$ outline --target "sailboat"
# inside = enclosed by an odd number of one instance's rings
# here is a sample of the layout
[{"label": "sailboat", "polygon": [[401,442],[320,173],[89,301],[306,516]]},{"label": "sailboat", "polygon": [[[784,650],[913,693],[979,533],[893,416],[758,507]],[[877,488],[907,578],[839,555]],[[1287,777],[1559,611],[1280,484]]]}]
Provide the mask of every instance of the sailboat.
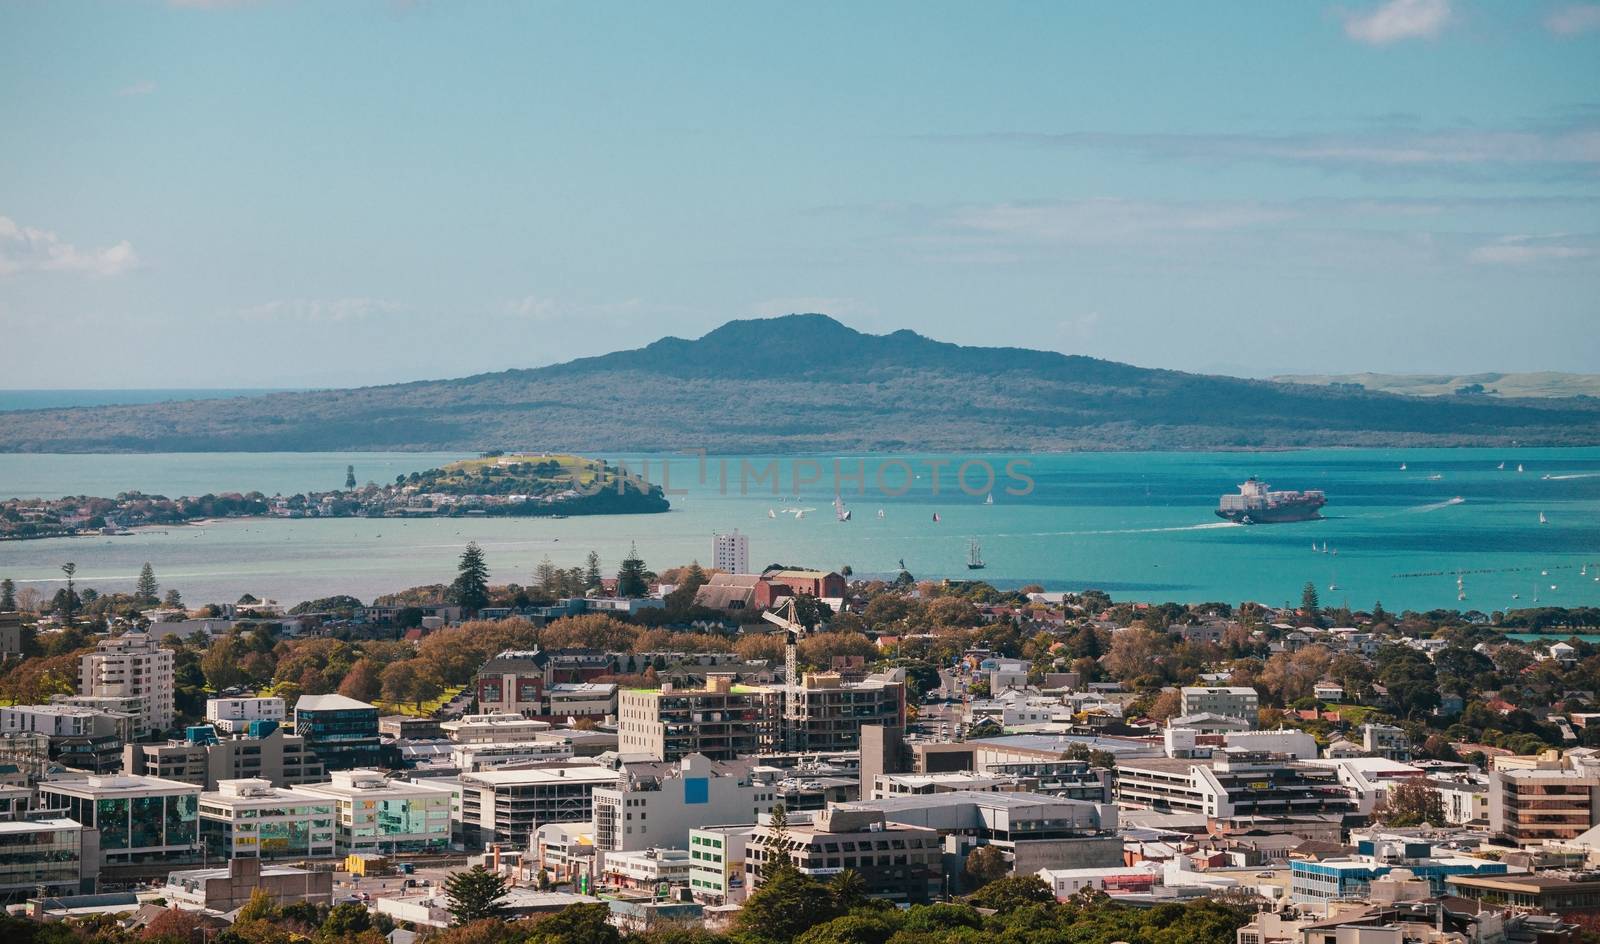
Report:
[{"label": "sailboat", "polygon": [[1320,551],[1315,541],[1311,542],[1311,549],[1314,553]]},{"label": "sailboat", "polygon": [[1498,470],[1505,470],[1505,462],[1503,461],[1498,464]]},{"label": "sailboat", "polygon": [[988,493],[984,502],[985,505],[994,505],[993,497],[992,493]]},{"label": "sailboat", "polygon": [[768,517],[775,519],[777,516],[774,509],[769,508],[768,513]]},{"label": "sailboat", "polygon": [[1336,578],[1336,570],[1333,577],[1330,581],[1328,589],[1331,591],[1335,591],[1339,589]]},{"label": "sailboat", "polygon": [[983,569],[987,566],[981,556],[981,549],[979,544],[975,539],[969,543],[969,559],[967,564],[968,570],[974,570]]},{"label": "sailboat", "polygon": [[836,495],[834,506],[837,521],[842,522],[847,522],[851,520],[852,512],[846,508],[842,500],[842,496]]},{"label": "sailboat", "polygon": [[881,520],[885,518],[885,510],[881,508],[877,510],[877,518]]},{"label": "sailboat", "polygon": [[1547,524],[1548,520],[1545,514],[1541,511],[1539,514],[1539,524]]},{"label": "sailboat", "polygon": [[932,519],[933,523],[939,523],[941,519],[939,514],[936,512],[932,514]]},{"label": "sailboat", "polygon": [[1402,471],[1407,471],[1407,464],[1403,461],[1398,468]]},{"label": "sailboat", "polygon": [[805,513],[805,509],[797,509],[795,512],[795,520],[799,520],[803,518]]},{"label": "sailboat", "polygon": [[1520,473],[1524,472],[1524,466],[1520,462],[1517,466],[1516,471]]}]

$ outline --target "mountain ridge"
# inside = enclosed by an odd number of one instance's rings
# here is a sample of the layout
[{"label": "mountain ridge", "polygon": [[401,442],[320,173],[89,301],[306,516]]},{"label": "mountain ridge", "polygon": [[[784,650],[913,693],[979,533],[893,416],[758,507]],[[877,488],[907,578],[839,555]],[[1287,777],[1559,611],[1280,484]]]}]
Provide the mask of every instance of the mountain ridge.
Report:
[{"label": "mountain ridge", "polygon": [[1048,351],[962,346],[903,329],[883,335],[864,334],[825,315],[812,313],[730,321],[694,340],[667,336],[638,347],[546,366],[373,387],[280,393],[230,399],[12,412],[0,424],[0,452],[425,450],[552,449],[594,452],[642,452],[700,448],[715,452],[824,452],[838,450],[887,450],[1250,449],[1310,446],[1600,444],[1600,403],[1581,399],[1421,398],[1349,389],[1195,374]]}]

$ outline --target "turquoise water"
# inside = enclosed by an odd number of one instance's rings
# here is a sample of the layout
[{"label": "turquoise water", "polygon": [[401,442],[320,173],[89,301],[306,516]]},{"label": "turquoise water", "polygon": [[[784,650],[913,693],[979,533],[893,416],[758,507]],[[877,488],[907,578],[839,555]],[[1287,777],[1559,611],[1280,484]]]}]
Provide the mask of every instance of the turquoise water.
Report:
[{"label": "turquoise water", "polygon": [[[1314,581],[1325,603],[1396,608],[1468,607],[1489,610],[1534,604],[1600,605],[1600,570],[1586,562],[1600,563],[1600,449],[1323,450],[1277,453],[1149,453],[987,457],[998,470],[1008,459],[1026,458],[1034,492],[1013,497],[997,486],[993,506],[951,487],[946,466],[942,494],[932,495],[930,457],[903,457],[921,475],[903,497],[875,496],[871,457],[863,497],[846,490],[854,521],[834,521],[831,478],[805,486],[798,502],[777,499],[767,483],[740,495],[735,458],[728,495],[717,488],[715,459],[702,486],[694,458],[673,459],[670,485],[688,490],[665,515],[544,519],[233,521],[131,536],[0,543],[0,575],[52,593],[63,561],[77,562],[80,583],[110,589],[130,589],[144,560],[190,601],[231,600],[246,592],[287,602],[341,592],[364,598],[414,584],[447,581],[463,544],[475,539],[486,549],[495,580],[526,582],[541,557],[572,567],[594,548],[612,569],[633,541],[653,568],[711,559],[711,533],[738,528],[749,534],[753,568],[773,563],[852,568],[859,574],[892,574],[901,558],[917,577],[967,578],[968,541],[978,539],[989,567],[976,574],[1003,586],[1036,583],[1058,590],[1103,589],[1122,599],[1297,601],[1303,583]],[[348,462],[362,481],[387,479],[452,457],[414,454],[199,454],[134,456],[0,455],[0,494],[109,494],[128,487],[173,494],[258,488],[269,493],[339,486]],[[1322,488],[1330,495],[1323,521],[1249,527],[1228,525],[1212,515],[1217,496],[1253,473],[1281,488]],[[792,459],[783,459],[781,491],[789,492]],[[1467,601],[1457,601],[1456,573],[1463,572]],[[862,459],[841,459],[848,471]]]}]

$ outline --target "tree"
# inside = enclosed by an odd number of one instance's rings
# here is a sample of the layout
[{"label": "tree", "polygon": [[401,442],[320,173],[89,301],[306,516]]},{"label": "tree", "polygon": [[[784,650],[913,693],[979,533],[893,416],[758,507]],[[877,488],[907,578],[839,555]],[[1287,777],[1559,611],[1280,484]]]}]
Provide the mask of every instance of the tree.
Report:
[{"label": "tree", "polygon": [[76,609],[78,600],[74,588],[74,581],[76,570],[76,563],[68,562],[61,565],[60,569],[66,575],[66,586],[63,594],[58,596],[58,609],[62,610],[64,616],[70,621]]},{"label": "tree", "polygon": [[237,652],[234,639],[230,637],[216,640],[200,659],[200,667],[208,684],[218,692],[242,685],[248,680],[241,664],[241,654]]},{"label": "tree", "polygon": [[749,940],[785,944],[809,929],[839,917],[842,912],[830,887],[790,867],[776,870],[769,876],[763,876],[759,886],[750,896],[737,916],[734,927],[739,937]]},{"label": "tree", "polygon": [[15,583],[9,577],[0,581],[0,612],[8,612],[17,610],[15,590]]},{"label": "tree", "polygon": [[677,618],[682,618],[688,615],[694,607],[699,590],[708,582],[708,576],[695,559],[680,579],[678,585],[666,598],[668,613]]},{"label": "tree", "polygon": [[163,602],[164,606],[171,608],[182,608],[183,602],[180,593],[176,588],[169,588],[166,593]]},{"label": "tree", "polygon": [[373,928],[372,913],[363,905],[351,902],[345,902],[333,907],[321,924],[316,935],[317,939],[332,944],[349,940],[356,935]]},{"label": "tree", "polygon": [[1003,914],[1024,905],[1054,903],[1053,890],[1035,875],[1019,876],[1014,875],[998,879],[988,884],[966,899],[976,907],[993,909]]},{"label": "tree", "polygon": [[1383,800],[1374,811],[1373,817],[1388,827],[1404,827],[1425,825],[1444,826],[1446,822],[1441,796],[1438,791],[1428,786],[1421,777],[1402,779],[1390,786],[1386,792]]},{"label": "tree", "polygon": [[415,659],[392,663],[381,672],[380,692],[384,700],[395,703],[412,703],[420,709],[422,703],[437,696],[442,688],[431,672],[417,667]]},{"label": "tree", "polygon": [[507,886],[503,878],[480,865],[464,871],[452,873],[445,882],[444,888],[450,911],[456,924],[460,925],[487,918],[500,918],[503,914]]},{"label": "tree", "polygon": [[137,602],[144,605],[155,606],[159,601],[159,586],[150,562],[144,562],[136,585],[135,596]]},{"label": "tree", "polygon": [[339,687],[339,694],[359,701],[371,702],[382,694],[382,683],[379,671],[371,660],[363,658],[357,661],[345,676]]},{"label": "tree", "polygon": [[975,889],[983,887],[1007,875],[1011,870],[1001,849],[992,845],[983,845],[974,849],[966,858],[964,872],[970,886]]},{"label": "tree", "polygon": [[558,570],[546,554],[535,568],[533,579],[534,583],[545,598],[552,599],[556,597],[559,589],[559,581]]},{"label": "tree", "polygon": [[351,490],[357,488],[357,480],[354,474],[353,465],[347,465],[347,472],[345,480],[345,490]]},{"label": "tree", "polygon": [[465,548],[458,564],[458,575],[447,591],[447,598],[451,603],[461,606],[468,614],[473,616],[489,602],[488,581],[489,574],[482,548],[473,540]]},{"label": "tree", "polygon": [[617,596],[625,598],[637,598],[647,596],[649,589],[648,572],[645,567],[645,562],[638,556],[636,545],[630,544],[630,550],[627,557],[623,559],[617,578]]},{"label": "tree", "polygon": [[591,550],[587,556],[584,580],[584,584],[586,592],[597,592],[603,588],[603,584],[600,555],[595,551]]},{"label": "tree", "polygon": [[1303,586],[1300,608],[1306,617],[1314,622],[1318,619],[1320,612],[1320,603],[1318,593],[1314,582],[1309,581]]},{"label": "tree", "polygon": [[534,922],[523,944],[618,944],[622,939],[618,930],[609,923],[610,911],[608,905],[601,903],[584,903],[571,905],[549,916]]}]

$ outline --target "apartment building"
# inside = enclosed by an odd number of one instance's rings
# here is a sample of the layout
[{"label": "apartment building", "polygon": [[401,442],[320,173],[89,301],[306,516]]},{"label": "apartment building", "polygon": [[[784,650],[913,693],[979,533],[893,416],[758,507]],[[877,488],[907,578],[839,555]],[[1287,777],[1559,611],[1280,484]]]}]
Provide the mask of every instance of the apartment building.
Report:
[{"label": "apartment building", "polygon": [[279,788],[321,782],[325,779],[325,768],[319,756],[306,745],[303,737],[277,729],[262,737],[233,736],[221,738],[212,737],[209,725],[191,730],[189,738],[158,743],[130,743],[121,752],[121,768],[126,774],[155,776],[197,785],[209,790],[217,790],[220,782],[230,780],[262,779]]},{"label": "apartment building", "polygon": [[713,760],[732,760],[771,749],[778,740],[783,701],[782,689],[734,684],[731,674],[709,673],[703,689],[685,689],[666,683],[660,690],[631,689],[620,692],[618,706],[619,752],[645,754],[667,762],[676,761],[691,754],[701,754]]},{"label": "apartment building", "polygon": [[223,779],[214,791],[202,792],[199,802],[200,831],[208,853],[231,859],[244,858],[326,857],[335,855],[336,800],[328,796],[278,787],[266,779]]},{"label": "apartment building", "polygon": [[134,736],[139,737],[166,732],[174,724],[174,653],[161,647],[157,638],[145,633],[130,632],[99,641],[95,650],[84,655],[80,661],[79,694],[91,697],[138,698],[138,708]]},{"label": "apartment building", "polygon": [[914,903],[926,902],[939,892],[942,876],[943,842],[937,829],[889,823],[882,812],[838,806],[816,813],[813,823],[789,823],[780,834],[768,823],[755,828],[747,842],[744,885],[752,891],[759,889],[768,864],[786,858],[802,874],[822,878],[847,870],[855,871],[864,881],[869,896]]},{"label": "apartment building", "polygon": [[243,733],[249,730],[251,722],[270,722],[281,725],[286,721],[286,704],[283,698],[266,696],[207,699],[205,718],[219,730],[228,733]]},{"label": "apartment building", "polygon": [[564,764],[512,770],[503,769],[464,773],[459,776],[461,836],[469,848],[479,848],[490,842],[508,842],[524,846],[536,827],[549,823],[593,821],[593,791],[618,783],[619,772],[596,764]]},{"label": "apartment building", "polygon": [[717,532],[713,536],[713,567],[723,573],[745,575],[750,574],[748,536],[735,529],[732,533]]},{"label": "apartment building", "polygon": [[1181,715],[1190,716],[1209,713],[1242,719],[1253,728],[1259,721],[1259,697],[1254,688],[1243,686],[1227,687],[1183,687],[1180,692],[1181,702]]},{"label": "apartment building", "polygon": [[1280,816],[1320,813],[1354,813],[1357,807],[1348,789],[1339,782],[1337,769],[1295,761],[1290,755],[1237,748],[1222,748],[1209,759],[1145,758],[1119,760],[1115,773],[1117,805],[1124,807],[1200,814],[1216,820],[1240,816]]},{"label": "apartment building", "polygon": [[805,674],[799,684],[784,688],[783,733],[790,749],[812,752],[856,750],[860,745],[860,729],[863,724],[902,727],[906,721],[904,671],[897,670],[871,675],[860,681],[849,681],[841,674],[832,672]]},{"label": "apartment building", "polygon": [[131,736],[138,719],[132,714],[106,712],[90,708],[61,704],[0,707],[0,735],[37,734],[48,739],[48,758],[67,767],[99,773],[111,773],[120,770],[124,745]]}]

